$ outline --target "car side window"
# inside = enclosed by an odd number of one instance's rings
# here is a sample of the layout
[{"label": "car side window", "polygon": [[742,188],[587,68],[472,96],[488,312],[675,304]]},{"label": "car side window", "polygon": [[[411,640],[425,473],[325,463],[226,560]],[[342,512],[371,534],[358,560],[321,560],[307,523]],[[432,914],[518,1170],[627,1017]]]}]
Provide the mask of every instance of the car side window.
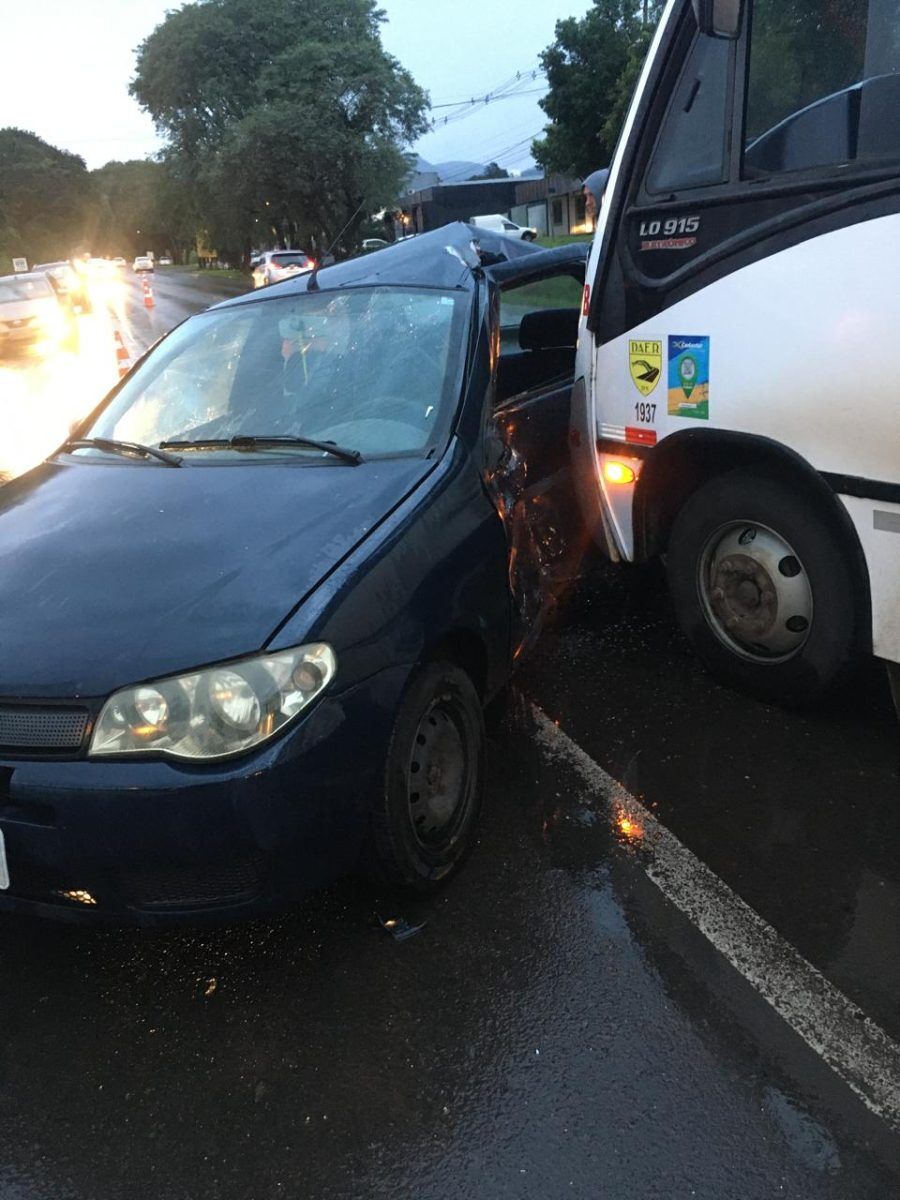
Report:
[{"label": "car side window", "polygon": [[580,280],[569,274],[558,274],[505,290],[501,294],[500,310],[501,342],[495,402],[498,406],[515,396],[544,389],[556,381],[565,382],[573,373],[583,286]]},{"label": "car side window", "polygon": [[583,289],[580,281],[568,274],[545,278],[503,291],[501,295],[501,353],[519,350],[519,334],[523,319],[528,313],[548,309],[575,308],[580,310]]}]

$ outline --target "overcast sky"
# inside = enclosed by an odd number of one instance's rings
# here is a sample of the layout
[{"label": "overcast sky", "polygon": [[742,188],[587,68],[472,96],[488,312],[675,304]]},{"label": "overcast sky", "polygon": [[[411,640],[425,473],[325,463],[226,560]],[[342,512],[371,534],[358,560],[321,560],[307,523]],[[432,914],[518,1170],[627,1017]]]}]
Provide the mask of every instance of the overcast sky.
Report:
[{"label": "overcast sky", "polygon": [[[30,130],[55,145],[80,154],[92,169],[112,159],[140,158],[153,153],[159,144],[150,120],[127,94],[134,67],[134,49],[174,5],[166,0],[21,0],[3,4],[3,66],[0,72],[0,126],[11,125]],[[530,165],[529,142],[546,121],[537,104],[542,78],[530,79],[540,52],[553,40],[555,22],[561,17],[586,13],[592,0],[523,0],[514,6],[507,0],[381,0],[389,19],[383,28],[383,43],[430,93],[433,105],[448,104],[486,93],[521,73],[520,96],[494,102],[457,119],[459,110],[436,109],[434,118],[455,114],[450,123],[425,136],[415,148],[431,163],[462,159],[484,162],[495,159],[514,171]]]}]

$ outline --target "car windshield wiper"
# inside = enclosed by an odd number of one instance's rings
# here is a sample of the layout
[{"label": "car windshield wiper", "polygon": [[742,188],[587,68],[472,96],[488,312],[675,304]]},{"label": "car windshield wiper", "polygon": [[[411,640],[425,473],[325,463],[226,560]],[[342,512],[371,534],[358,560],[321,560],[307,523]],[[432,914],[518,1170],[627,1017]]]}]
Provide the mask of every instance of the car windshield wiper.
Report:
[{"label": "car windshield wiper", "polygon": [[93,448],[125,456],[137,456],[153,458],[171,467],[178,467],[182,466],[182,460],[175,455],[167,453],[162,449],[158,449],[138,443],[100,437],[73,439],[65,442],[61,448],[62,452],[85,448]]},{"label": "car windshield wiper", "polygon": [[161,443],[161,449],[214,449],[219,448],[234,449],[239,451],[293,446],[316,449],[334,456],[353,465],[358,465],[363,462],[363,457],[358,450],[346,448],[329,441],[323,441],[306,437],[286,435],[245,435],[224,439],[172,440]]}]

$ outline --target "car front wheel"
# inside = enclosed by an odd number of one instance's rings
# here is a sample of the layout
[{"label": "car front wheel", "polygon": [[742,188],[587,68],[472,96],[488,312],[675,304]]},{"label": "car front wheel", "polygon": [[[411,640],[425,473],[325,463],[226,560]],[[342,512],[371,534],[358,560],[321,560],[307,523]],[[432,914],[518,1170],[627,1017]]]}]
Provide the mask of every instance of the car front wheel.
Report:
[{"label": "car front wheel", "polygon": [[372,814],[366,863],[370,874],[380,881],[428,892],[453,874],[474,843],[484,784],[484,718],[480,698],[468,674],[449,662],[437,661],[424,664],[411,679],[396,716],[388,752],[383,793]]}]

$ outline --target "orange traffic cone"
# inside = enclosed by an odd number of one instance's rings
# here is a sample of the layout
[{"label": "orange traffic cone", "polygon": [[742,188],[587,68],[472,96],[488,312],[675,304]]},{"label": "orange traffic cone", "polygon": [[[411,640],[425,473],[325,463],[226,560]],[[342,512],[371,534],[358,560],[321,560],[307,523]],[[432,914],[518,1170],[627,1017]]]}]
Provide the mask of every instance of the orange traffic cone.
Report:
[{"label": "orange traffic cone", "polygon": [[131,367],[131,360],[130,355],[125,345],[121,334],[118,330],[114,330],[114,336],[116,347],[116,356],[118,372],[120,378],[127,374]]},{"label": "orange traffic cone", "polygon": [[155,304],[152,288],[145,274],[142,279],[144,298],[144,306],[148,309],[153,308]]}]

